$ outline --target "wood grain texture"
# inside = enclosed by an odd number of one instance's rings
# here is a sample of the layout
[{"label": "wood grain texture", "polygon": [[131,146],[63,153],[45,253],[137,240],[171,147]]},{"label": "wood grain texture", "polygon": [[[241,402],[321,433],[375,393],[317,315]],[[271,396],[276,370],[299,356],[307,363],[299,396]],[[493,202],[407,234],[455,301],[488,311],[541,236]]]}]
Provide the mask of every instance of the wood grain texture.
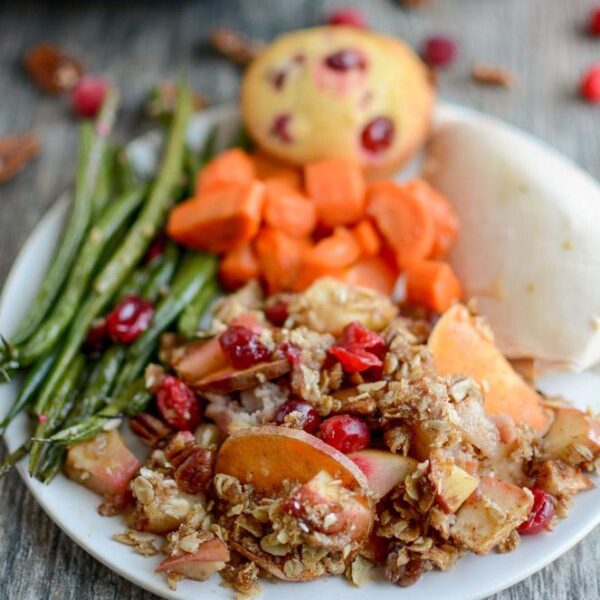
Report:
[{"label": "wood grain texture", "polygon": [[[34,130],[42,139],[42,155],[14,181],[0,188],[0,281],[4,281],[12,262],[33,226],[73,177],[75,132],[66,101],[41,96],[27,81],[19,62],[26,47],[41,40],[56,41],[82,59],[91,71],[109,75],[122,87],[125,103],[121,131],[130,135],[139,128],[138,106],[152,83],[176,77],[181,68],[190,73],[193,84],[217,101],[235,98],[240,70],[205,49],[209,29],[216,24],[230,25],[267,40],[280,31],[318,23],[324,13],[341,2],[298,0],[247,0],[80,2],[18,0],[0,3],[0,133]],[[460,60],[439,78],[442,97],[491,113],[544,139],[600,178],[600,115],[597,107],[586,106],[575,97],[579,73],[599,58],[600,44],[581,33],[588,12],[596,2],[587,0],[431,0],[423,10],[403,10],[392,0],[347,1],[363,8],[373,25],[418,45],[428,34],[444,32],[459,42]],[[46,516],[29,495],[15,472],[0,483],[0,599],[149,599],[154,597],[112,573],[69,540]],[[494,600],[550,599],[555,600],[600,598],[600,530],[594,531],[572,551],[527,580],[495,596]],[[480,60],[504,65],[517,73],[518,83],[512,91],[477,87],[468,77],[473,62]]]}]

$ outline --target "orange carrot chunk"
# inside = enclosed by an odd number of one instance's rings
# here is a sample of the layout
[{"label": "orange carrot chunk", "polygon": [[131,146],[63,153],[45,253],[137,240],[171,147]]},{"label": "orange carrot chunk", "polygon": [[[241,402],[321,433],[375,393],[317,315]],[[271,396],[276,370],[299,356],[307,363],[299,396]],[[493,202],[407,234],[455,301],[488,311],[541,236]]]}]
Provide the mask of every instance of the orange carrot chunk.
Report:
[{"label": "orange carrot chunk", "polygon": [[428,308],[439,313],[443,313],[455,302],[461,297],[461,288],[460,283],[451,268],[449,264],[431,260],[422,260],[410,264],[405,271],[407,286],[407,297],[410,303]]},{"label": "orange carrot chunk", "polygon": [[311,248],[307,250],[304,254],[299,274],[294,285],[294,290],[301,291],[307,288],[318,278],[328,276],[343,278],[345,270],[357,261],[360,257],[360,249],[353,234],[344,227],[337,227],[331,236],[323,238]]},{"label": "orange carrot chunk", "polygon": [[333,227],[339,225],[353,224],[360,220],[364,213],[365,205],[365,181],[359,165],[350,159],[344,158],[335,158],[310,162],[305,167],[305,182],[307,193],[315,202],[319,219],[322,224]]},{"label": "orange carrot chunk", "polygon": [[223,258],[220,264],[219,273],[220,280],[224,287],[229,290],[234,290],[240,288],[249,281],[259,276],[259,266],[251,244],[245,244],[226,253]]},{"label": "orange carrot chunk", "polygon": [[263,228],[257,237],[255,243],[255,249],[261,275],[265,282],[269,293],[274,293],[291,289],[299,271],[303,255],[309,245],[308,240],[295,238],[277,229]]},{"label": "orange carrot chunk", "polygon": [[378,256],[369,257],[363,258],[346,270],[342,278],[345,283],[355,286],[364,287],[375,290],[387,295],[391,295],[394,289],[398,274],[394,269],[387,264],[385,260]]},{"label": "orange carrot chunk", "polygon": [[248,154],[243,150],[239,148],[233,148],[222,153],[213,159],[202,168],[198,173],[196,181],[196,195],[199,196],[206,192],[231,184],[249,184],[256,178],[254,163]]},{"label": "orange carrot chunk", "polygon": [[352,230],[354,235],[361,250],[362,255],[366,257],[370,257],[378,255],[381,250],[381,240],[378,233],[370,219],[363,219]]},{"label": "orange carrot chunk", "polygon": [[436,258],[443,257],[450,249],[458,236],[459,230],[459,223],[457,215],[448,200],[426,182],[420,179],[416,179],[406,183],[405,188],[407,192],[416,196],[427,206],[433,217],[435,228],[435,239],[431,257]]},{"label": "orange carrot chunk", "polygon": [[266,224],[294,237],[306,237],[310,235],[316,226],[316,209],[313,202],[294,188],[288,183],[279,179],[268,179],[265,183],[265,200],[264,217]]},{"label": "orange carrot chunk", "polygon": [[202,193],[200,197],[180,204],[174,207],[169,216],[167,227],[168,234],[178,243],[200,250],[218,253],[226,252],[248,242],[256,235],[260,224],[264,197],[264,185],[257,181],[249,184],[233,184]]},{"label": "orange carrot chunk", "polygon": [[299,169],[285,164],[261,152],[257,152],[251,155],[254,165],[256,177],[264,181],[268,179],[276,179],[288,183],[295,188],[300,189],[302,185],[302,177]]},{"label": "orange carrot chunk", "polygon": [[418,196],[408,192],[405,186],[391,181],[380,181],[369,185],[367,214],[373,218],[379,230],[387,243],[394,251],[398,266],[401,270],[413,262],[429,257],[433,249],[435,240],[435,226],[433,217],[428,208]]}]

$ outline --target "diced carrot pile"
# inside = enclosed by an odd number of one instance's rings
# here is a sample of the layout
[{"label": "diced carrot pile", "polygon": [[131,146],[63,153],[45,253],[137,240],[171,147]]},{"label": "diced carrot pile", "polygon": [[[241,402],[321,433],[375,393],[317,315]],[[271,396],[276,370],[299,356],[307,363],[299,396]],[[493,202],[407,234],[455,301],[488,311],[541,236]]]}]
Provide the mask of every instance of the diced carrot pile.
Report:
[{"label": "diced carrot pile", "polygon": [[197,176],[195,193],[192,198],[178,205],[171,211],[167,228],[169,235],[179,243],[197,249],[221,254],[220,277],[226,289],[234,289],[259,276],[269,293],[303,290],[319,277],[330,276],[345,282],[391,294],[399,274],[405,275],[408,301],[441,313],[461,297],[460,284],[449,265],[442,260],[455,241],[459,228],[457,217],[447,200],[424,181],[417,179],[404,183],[386,180],[367,183],[358,165],[347,158],[321,160],[307,163],[302,171],[261,153],[251,155],[238,148],[224,152],[207,164]]}]

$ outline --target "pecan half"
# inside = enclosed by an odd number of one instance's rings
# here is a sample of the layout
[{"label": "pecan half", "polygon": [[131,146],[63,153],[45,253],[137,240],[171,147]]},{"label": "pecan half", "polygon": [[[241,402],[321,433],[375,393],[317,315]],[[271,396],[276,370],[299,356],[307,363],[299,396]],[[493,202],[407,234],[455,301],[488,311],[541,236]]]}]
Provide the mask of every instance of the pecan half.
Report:
[{"label": "pecan half", "polygon": [[211,36],[211,43],[214,49],[225,57],[238,64],[243,66],[251,62],[264,47],[264,43],[252,39],[239,32],[229,28],[224,27],[220,27],[213,30]]},{"label": "pecan half", "polygon": [[40,88],[46,92],[55,95],[71,89],[77,84],[83,73],[83,68],[77,60],[61,51],[58,47],[47,43],[41,43],[29,49],[26,53],[24,59],[25,68],[29,75]]},{"label": "pecan half", "polygon": [[160,419],[148,413],[143,412],[130,420],[130,428],[142,441],[151,447],[158,447],[164,443],[167,438],[173,434],[173,430]]},{"label": "pecan half", "polygon": [[38,154],[40,145],[37,137],[32,134],[10,134],[0,139],[0,183],[7,182],[20,172],[32,158]]},{"label": "pecan half", "polygon": [[484,63],[477,63],[472,70],[472,79],[476,82],[485,85],[499,87],[509,87],[513,85],[515,80],[514,76],[512,72],[503,67]]},{"label": "pecan half", "polygon": [[197,444],[191,432],[183,431],[177,433],[169,442],[164,449],[165,455],[174,469],[174,477],[180,491],[190,494],[198,494],[203,490],[212,477],[215,455],[214,450],[203,447]]}]

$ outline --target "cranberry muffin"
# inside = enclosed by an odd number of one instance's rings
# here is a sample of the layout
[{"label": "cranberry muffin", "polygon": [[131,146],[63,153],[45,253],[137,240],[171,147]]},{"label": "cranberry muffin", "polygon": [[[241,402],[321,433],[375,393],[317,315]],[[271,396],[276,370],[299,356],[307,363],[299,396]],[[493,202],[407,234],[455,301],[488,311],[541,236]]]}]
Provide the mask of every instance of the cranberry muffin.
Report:
[{"label": "cranberry muffin", "polygon": [[324,158],[347,156],[358,160],[368,174],[380,176],[393,172],[408,159],[423,142],[428,130],[433,102],[433,91],[428,79],[426,68],[408,47],[398,40],[375,32],[337,26],[316,28],[298,31],[282,36],[266,48],[249,67],[242,84],[242,110],[244,122],[253,138],[262,149],[286,162],[300,164]]}]

